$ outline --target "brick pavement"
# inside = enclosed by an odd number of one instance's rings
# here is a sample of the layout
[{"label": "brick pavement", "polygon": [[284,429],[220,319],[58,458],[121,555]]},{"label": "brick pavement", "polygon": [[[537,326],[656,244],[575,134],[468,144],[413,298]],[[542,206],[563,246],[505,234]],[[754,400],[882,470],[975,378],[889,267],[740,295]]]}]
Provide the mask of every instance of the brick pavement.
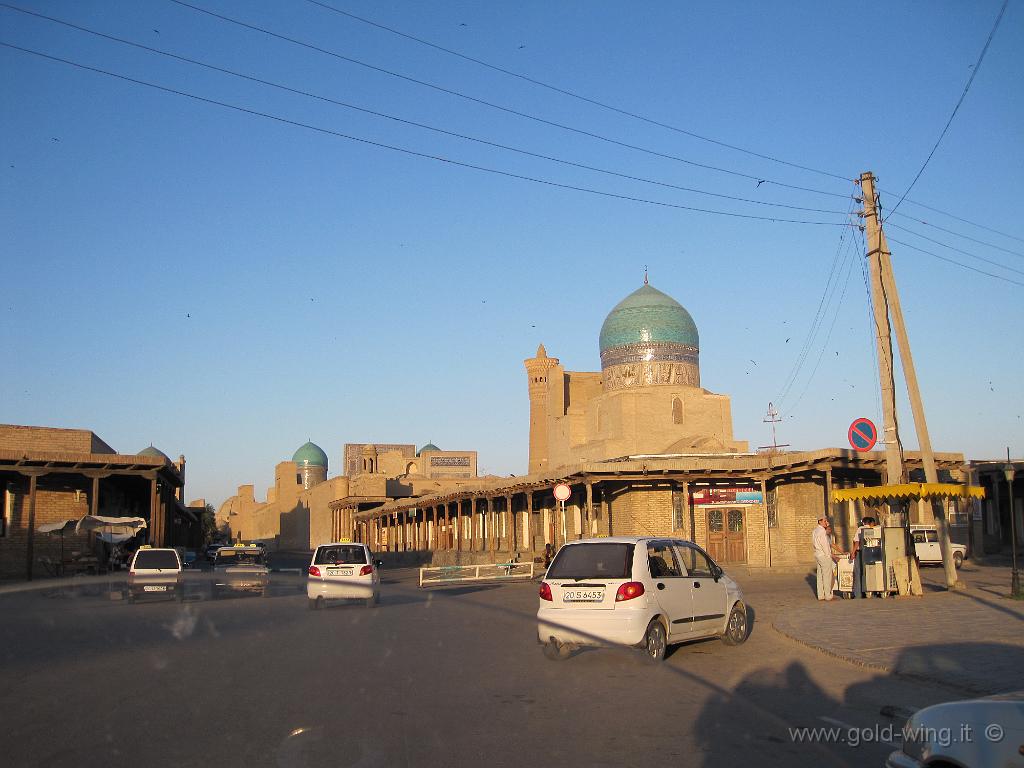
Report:
[{"label": "brick pavement", "polygon": [[969,694],[981,695],[1024,689],[1024,602],[1008,599],[1010,572],[1008,567],[967,565],[960,572],[966,588],[950,592],[940,589],[942,569],[927,568],[922,572],[926,590],[925,597],[854,600],[838,599],[822,604],[809,594],[807,599],[791,604],[771,618],[773,628],[787,637],[822,652],[854,663],[949,686]]}]

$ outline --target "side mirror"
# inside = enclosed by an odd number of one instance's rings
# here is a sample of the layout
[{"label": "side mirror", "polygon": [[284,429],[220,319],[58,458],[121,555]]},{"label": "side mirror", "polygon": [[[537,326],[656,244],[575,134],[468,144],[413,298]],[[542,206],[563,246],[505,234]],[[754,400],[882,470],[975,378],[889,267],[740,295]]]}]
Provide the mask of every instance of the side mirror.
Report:
[{"label": "side mirror", "polygon": [[382,567],[383,565],[383,561],[379,559],[375,560],[374,561],[374,565],[377,567]]},{"label": "side mirror", "polygon": [[724,573],[723,569],[716,565],[713,568],[713,577],[716,583],[718,582]]}]

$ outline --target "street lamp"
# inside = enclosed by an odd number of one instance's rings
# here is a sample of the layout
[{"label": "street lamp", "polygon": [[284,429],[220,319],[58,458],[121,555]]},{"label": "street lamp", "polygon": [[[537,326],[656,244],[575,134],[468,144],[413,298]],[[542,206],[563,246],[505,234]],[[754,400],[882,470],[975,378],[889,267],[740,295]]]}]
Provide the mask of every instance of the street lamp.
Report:
[{"label": "street lamp", "polygon": [[1007,484],[1011,533],[1011,554],[1012,560],[1011,583],[1011,597],[1018,599],[1022,598],[1020,580],[1017,561],[1016,522],[1014,513],[1013,482],[1015,474],[1015,469],[1009,458],[1004,468],[1004,473]]}]

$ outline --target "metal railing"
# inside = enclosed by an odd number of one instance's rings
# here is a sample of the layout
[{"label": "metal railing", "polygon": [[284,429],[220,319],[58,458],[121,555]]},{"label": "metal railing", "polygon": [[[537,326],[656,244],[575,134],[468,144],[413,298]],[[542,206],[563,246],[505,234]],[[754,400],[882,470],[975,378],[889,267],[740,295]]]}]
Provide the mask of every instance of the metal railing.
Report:
[{"label": "metal railing", "polygon": [[490,582],[529,581],[534,577],[534,562],[510,562],[502,563],[477,565],[426,567],[419,569],[419,587],[444,586],[462,583],[492,581]]}]

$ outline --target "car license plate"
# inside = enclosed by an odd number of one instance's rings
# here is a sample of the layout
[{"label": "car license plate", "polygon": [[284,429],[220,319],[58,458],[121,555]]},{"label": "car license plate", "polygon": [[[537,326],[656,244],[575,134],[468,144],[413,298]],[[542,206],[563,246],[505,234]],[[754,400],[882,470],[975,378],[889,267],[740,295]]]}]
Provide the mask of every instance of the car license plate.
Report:
[{"label": "car license plate", "polygon": [[167,587],[163,585],[144,585],[143,591],[148,592],[163,592],[167,590]]},{"label": "car license plate", "polygon": [[602,602],[604,598],[604,589],[568,589],[563,591],[562,596],[563,602]]},{"label": "car license plate", "polygon": [[342,569],[328,569],[326,573],[330,576],[351,576],[353,573],[353,569],[349,568]]}]

